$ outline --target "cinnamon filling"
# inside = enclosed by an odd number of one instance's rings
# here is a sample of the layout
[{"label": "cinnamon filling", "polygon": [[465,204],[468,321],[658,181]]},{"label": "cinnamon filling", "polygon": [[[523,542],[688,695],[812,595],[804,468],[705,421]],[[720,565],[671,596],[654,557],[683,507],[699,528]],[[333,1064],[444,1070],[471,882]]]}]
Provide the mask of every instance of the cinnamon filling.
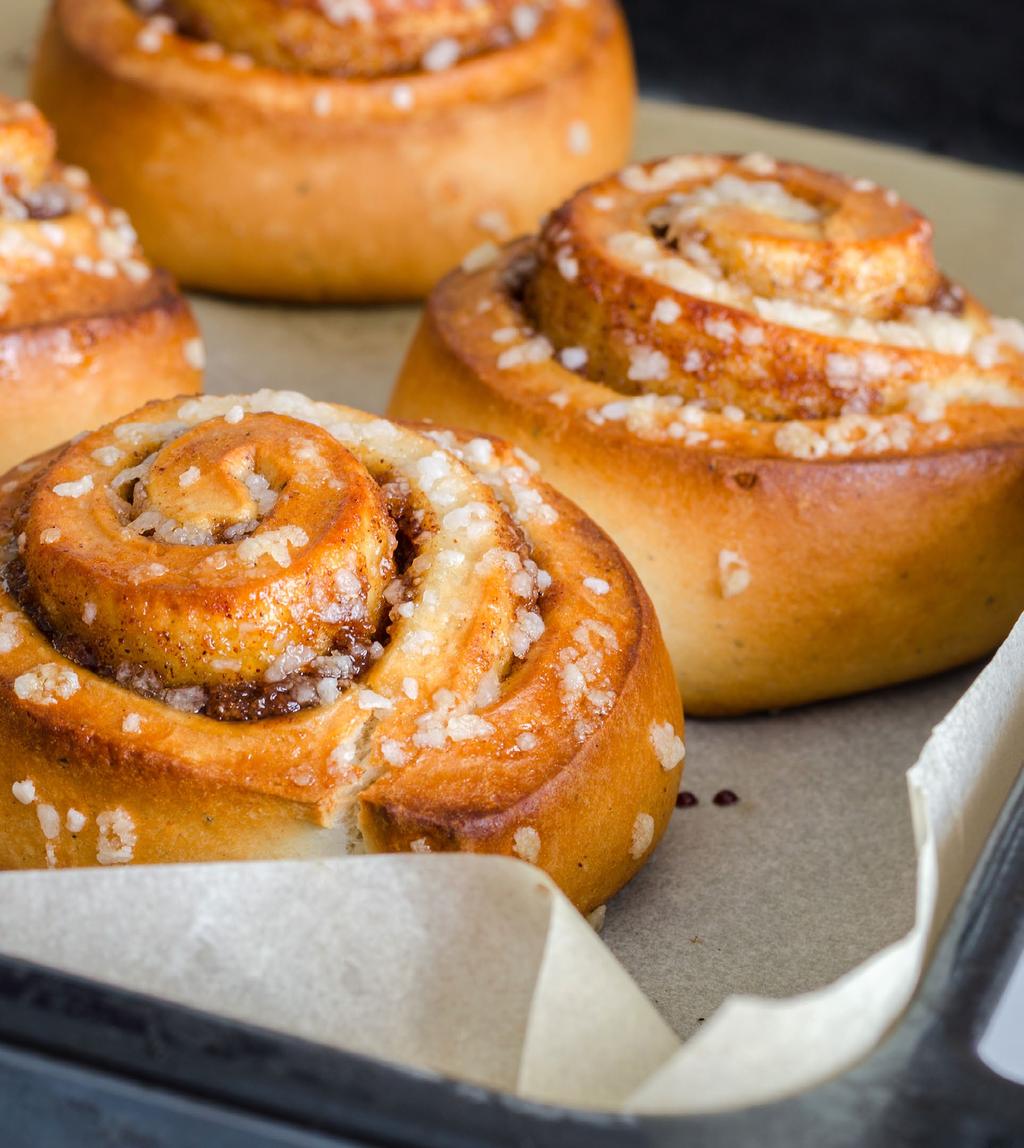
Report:
[{"label": "cinnamon filling", "polygon": [[[17,554],[0,568],[0,581],[57,652],[79,666],[114,681],[142,697],[160,700],[178,710],[200,714],[221,721],[253,721],[292,714],[330,701],[359,678],[365,669],[384,654],[389,642],[393,618],[382,614],[374,624],[369,618],[349,624],[342,639],[298,669],[287,668],[300,655],[284,652],[277,665],[268,670],[265,680],[178,687],[165,680],[152,667],[136,662],[113,662],[102,658],[94,645],[80,635],[56,628],[34,592],[23,554]],[[416,554],[418,526],[415,513],[395,483],[382,484],[395,541],[391,581],[387,600],[399,604],[407,599],[412,587],[408,569]],[[13,532],[17,536],[25,526],[27,498],[19,508]],[[231,543],[222,533],[217,543]]]},{"label": "cinnamon filling", "polygon": [[[370,474],[327,432],[274,413],[211,420],[195,427],[127,422],[71,445],[42,466],[6,508],[3,533],[19,542],[0,571],[6,590],[61,656],[146,698],[221,721],[254,721],[291,714],[335,700],[386,652],[396,623],[414,612],[417,587],[427,568],[418,559],[438,524],[403,476],[385,469]],[[520,527],[511,525],[508,558],[529,565],[529,547]],[[517,589],[524,612],[532,612],[539,595],[536,579],[528,578],[529,587]]]},{"label": "cinnamon filling", "polygon": [[[249,720],[291,712],[332,699],[382,653],[388,638],[388,604],[415,548],[414,520],[393,483],[387,493],[330,434],[273,414],[258,414],[236,425],[221,419],[192,429],[130,424],[121,429],[123,448],[110,445],[102,432],[71,445],[35,475],[12,515],[11,534],[22,541],[3,573],[11,593],[58,650],[78,664],[182,710],[226,720]],[[101,466],[108,470],[104,480],[93,477]]]}]

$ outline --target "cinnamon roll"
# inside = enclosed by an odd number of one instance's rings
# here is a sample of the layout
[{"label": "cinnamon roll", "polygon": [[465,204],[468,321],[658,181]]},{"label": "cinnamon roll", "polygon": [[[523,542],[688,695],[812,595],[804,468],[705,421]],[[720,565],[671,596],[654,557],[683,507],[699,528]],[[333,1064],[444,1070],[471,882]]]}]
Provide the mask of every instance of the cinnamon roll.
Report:
[{"label": "cinnamon roll", "polygon": [[390,407],[397,417],[431,417],[508,437],[537,455],[551,480],[590,512],[630,557],[656,604],[689,713],[720,714],[794,705],[911,679],[977,658],[1000,642],[1024,607],[1024,326],[992,315],[935,264],[929,222],[894,193],[864,181],[756,156],[683,156],[631,168],[581,191],[553,214],[538,236],[506,246],[488,266],[453,272],[432,294]]},{"label": "cinnamon roll", "polygon": [[0,96],[0,468],[5,469],[26,456],[49,447],[86,428],[108,420],[152,398],[197,391],[201,383],[202,345],[190,310],[166,274],[154,270],[144,258],[125,212],[108,207],[96,194],[83,170],[54,163],[54,132],[32,104]]},{"label": "cinnamon roll", "polygon": [[582,909],[597,907],[644,863],[670,817],[684,756],[679,695],[653,609],[630,566],[599,528],[539,478],[531,458],[499,441],[431,428],[413,428],[291,393],[160,401],[14,470],[0,484],[0,536],[5,562],[0,600],[0,730],[7,811],[0,834],[0,865],[7,867],[317,856],[353,851],[482,851],[517,856],[544,867]]},{"label": "cinnamon roll", "polygon": [[582,182],[621,165],[629,149],[635,93],[629,38],[615,0],[478,0],[167,0],[54,0],[35,66],[34,95],[59,128],[63,155],[90,168],[100,187],[130,210],[148,249],[188,286],[248,296],[309,300],[367,301],[420,297],[452,264],[535,227],[540,215]]}]

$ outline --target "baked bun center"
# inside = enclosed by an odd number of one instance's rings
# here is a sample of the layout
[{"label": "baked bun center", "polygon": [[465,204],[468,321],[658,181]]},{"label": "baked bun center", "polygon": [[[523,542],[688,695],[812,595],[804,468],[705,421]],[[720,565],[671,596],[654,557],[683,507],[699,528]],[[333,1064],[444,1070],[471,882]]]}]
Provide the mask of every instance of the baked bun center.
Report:
[{"label": "baked bun center", "polygon": [[888,201],[879,187],[857,191],[846,185],[833,186],[809,172],[782,180],[728,174],[675,194],[647,213],[647,222],[656,227],[672,250],[697,256],[701,247],[709,265],[754,294],[821,304],[823,300],[846,313],[876,320],[892,319],[903,305],[926,306],[941,282],[929,243],[931,231],[927,222],[902,200]]},{"label": "baked bun center", "polygon": [[[627,395],[656,394],[767,421],[834,418],[846,413],[880,415],[904,409],[917,387],[940,383],[961,392],[1016,391],[1024,362],[1012,332],[942,276],[933,254],[931,224],[898,196],[871,183],[761,157],[683,156],[633,168],[585,188],[550,216],[524,265],[519,295],[532,328],[570,362],[585,362],[585,376]],[[964,354],[974,346],[982,350],[976,359]]]},{"label": "baked bun center", "polygon": [[232,686],[261,681],[290,649],[297,663],[369,642],[380,623],[384,591],[394,572],[395,529],[379,486],[345,447],[321,428],[278,413],[242,414],[240,410],[190,428],[181,423],[123,420],[75,443],[43,470],[25,500],[23,557],[28,594],[50,629],[70,637],[86,660],[114,675],[150,672],[168,687]]},{"label": "baked bun center", "polygon": [[289,70],[355,76],[405,73],[447,66],[462,58],[507,45],[534,33],[545,18],[548,3],[523,4],[508,0],[420,0],[416,3],[395,3],[391,0],[166,0],[162,10],[174,19],[183,33],[216,43],[229,52],[244,53],[261,65]]}]

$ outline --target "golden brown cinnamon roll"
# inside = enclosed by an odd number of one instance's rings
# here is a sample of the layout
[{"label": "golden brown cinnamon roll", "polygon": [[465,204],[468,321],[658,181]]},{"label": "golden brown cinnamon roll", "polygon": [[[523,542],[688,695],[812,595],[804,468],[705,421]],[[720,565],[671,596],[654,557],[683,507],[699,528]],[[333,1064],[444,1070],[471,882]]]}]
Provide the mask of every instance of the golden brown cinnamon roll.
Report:
[{"label": "golden brown cinnamon roll", "polygon": [[0,486],[0,534],[6,562],[0,605],[0,729],[7,810],[0,835],[0,865],[7,867],[323,855],[359,850],[464,850],[515,854],[546,869],[582,909],[598,906],[642,865],[663,830],[673,807],[683,757],[681,709],[672,670],[650,602],[620,552],[590,520],[538,478],[533,460],[496,440],[404,425],[289,393],[261,392],[253,396],[159,402],[12,471]]},{"label": "golden brown cinnamon roll", "polygon": [[0,96],[0,469],[149,400],[200,389],[203,348],[189,308],[165,273],[154,271],[141,252],[126,213],[109,207],[94,192],[84,171],[54,163],[54,131],[31,104]]},{"label": "golden brown cinnamon roll", "polygon": [[895,195],[874,185],[755,155],[742,157],[685,156],[632,168],[583,190],[552,215],[539,236],[507,246],[488,267],[454,272],[434,290],[390,407],[397,417],[431,417],[509,437],[539,456],[550,479],[592,513],[631,558],[657,606],[689,713],[718,714],[796,704],[914,678],[976,658],[1000,642],[1024,606],[1024,327],[994,316],[935,266],[929,222]]},{"label": "golden brown cinnamon roll", "polygon": [[149,250],[189,286],[245,295],[316,300],[378,300],[422,296],[443,272],[470,252],[526,231],[573,187],[621,164],[628,151],[635,98],[629,39],[615,0],[540,0],[536,2],[437,0],[398,4],[385,0],[169,0],[132,7],[126,0],[55,0],[35,68],[35,96],[59,127],[63,154],[91,169],[100,186],[128,207]]}]

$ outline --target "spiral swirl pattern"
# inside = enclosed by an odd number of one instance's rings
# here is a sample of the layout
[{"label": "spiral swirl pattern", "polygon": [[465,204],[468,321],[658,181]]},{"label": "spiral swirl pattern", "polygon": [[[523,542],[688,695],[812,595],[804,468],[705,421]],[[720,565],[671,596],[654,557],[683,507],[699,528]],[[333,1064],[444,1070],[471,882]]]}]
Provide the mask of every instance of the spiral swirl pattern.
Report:
[{"label": "spiral swirl pattern", "polygon": [[165,0],[157,13],[173,18],[184,34],[221,45],[228,52],[243,53],[264,66],[363,77],[436,68],[534,36],[557,3],[520,4],[509,0],[487,0],[469,5],[460,0],[434,0],[398,4],[384,0],[227,0]]},{"label": "spiral swirl pattern", "polygon": [[214,62],[224,59],[237,69],[262,68],[316,77],[363,80],[438,75],[491,54],[529,45],[553,64],[565,42],[589,22],[591,13],[580,13],[596,0],[539,0],[533,3],[496,0],[467,4],[460,0],[419,0],[415,3],[394,3],[389,0],[189,0],[165,0],[156,4],[145,1],[134,5],[144,21],[136,38],[136,48],[147,54],[179,53]]},{"label": "spiral swirl pattern", "polygon": [[[489,439],[418,430],[288,393],[264,392],[248,398],[208,398],[151,405],[15,473],[3,487],[2,527],[7,543],[0,680],[23,719],[66,730],[77,718],[96,754],[130,755],[138,743],[152,771],[191,775],[289,800],[335,831],[319,849],[338,848],[339,834],[373,848],[487,848],[533,854],[533,834],[548,840],[539,788],[554,779],[591,790],[579,757],[614,732],[643,675],[655,678],[653,696],[640,704],[649,726],[635,765],[617,758],[630,816],[615,872],[640,861],[629,854],[630,826],[642,814],[661,825],[674,797],[673,739],[681,725],[650,610],[622,557],[579,512],[540,482],[528,457]],[[553,830],[548,847],[560,865],[570,857]],[[156,839],[147,846],[158,856],[170,846]],[[274,842],[264,840],[256,855],[274,854]]]},{"label": "spiral swirl pattern", "polygon": [[[928,220],[893,193],[874,184],[757,156],[683,156],[634,167],[584,188],[551,215],[537,236],[508,245],[486,266],[463,267],[437,286],[390,406],[399,417],[433,416],[506,436],[536,452],[554,481],[596,516],[636,564],[665,625],[689,710],[717,713],[806,701],[942,668],[990,649],[1019,613],[1021,448],[1024,444],[1024,325],[992,314],[936,266]],[[846,621],[851,655],[823,666],[835,627]]]},{"label": "spiral swirl pattern", "polygon": [[[584,190],[551,216],[536,245],[536,263],[523,284],[523,326],[546,340],[551,354],[572,361],[584,353],[582,398],[591,418],[629,419],[694,439],[693,423],[707,424],[709,441],[753,434],[761,448],[767,423],[780,453],[883,453],[917,441],[940,442],[946,431],[937,415],[951,408],[1024,407],[1024,327],[1014,320],[995,318],[937,269],[932,251],[930,223],[893,193],[874,184],[758,157],[686,156],[636,168]],[[586,382],[615,392],[595,410]]]}]

